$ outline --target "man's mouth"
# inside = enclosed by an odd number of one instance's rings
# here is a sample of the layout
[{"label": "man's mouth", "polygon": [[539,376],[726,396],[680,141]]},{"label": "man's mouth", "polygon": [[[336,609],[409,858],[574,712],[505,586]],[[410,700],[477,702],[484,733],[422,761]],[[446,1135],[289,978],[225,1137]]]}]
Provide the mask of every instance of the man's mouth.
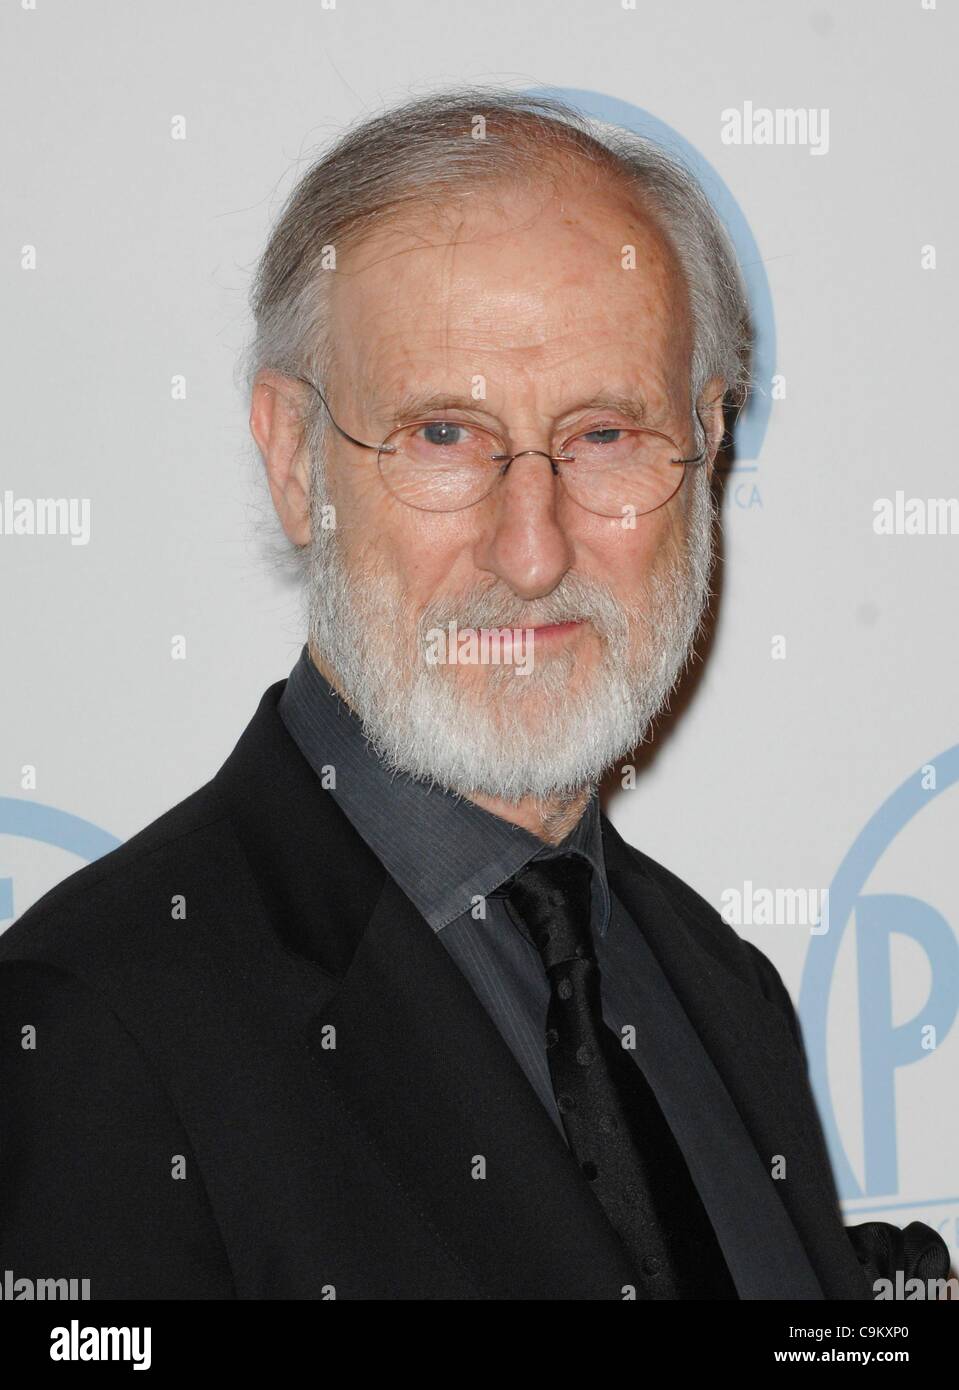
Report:
[{"label": "man's mouth", "polygon": [[535,648],[538,644],[553,645],[568,638],[585,626],[585,620],[578,619],[553,623],[539,624],[521,624],[460,629],[460,635],[467,633],[479,639],[486,637],[504,650]]},{"label": "man's mouth", "polygon": [[583,626],[583,620],[572,620],[564,622],[531,627],[534,642],[554,640],[569,635]]},{"label": "man's mouth", "polygon": [[431,628],[425,634],[425,655],[428,665],[516,665],[525,674],[532,671],[538,650],[542,655],[554,648],[558,653],[588,622],[585,618],[536,625],[459,627],[455,620],[450,622],[447,628]]}]

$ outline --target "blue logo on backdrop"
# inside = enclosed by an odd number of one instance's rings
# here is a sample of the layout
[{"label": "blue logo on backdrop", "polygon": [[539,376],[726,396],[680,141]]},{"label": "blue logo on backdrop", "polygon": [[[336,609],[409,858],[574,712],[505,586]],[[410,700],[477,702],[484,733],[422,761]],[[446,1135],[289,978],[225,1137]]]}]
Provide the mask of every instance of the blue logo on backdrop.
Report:
[{"label": "blue logo on backdrop", "polygon": [[[812,1080],[841,1196],[847,1199],[899,1192],[895,1086],[898,1071],[935,1055],[928,1043],[941,1047],[959,1012],[959,943],[947,920],[929,904],[911,895],[863,892],[867,879],[906,825],[936,798],[959,781],[959,747],[955,745],[925,766],[935,770],[935,786],[924,786],[924,770],[915,773],[894,792],[867,823],[842,862],[829,889],[829,931],[810,940],[799,1003]],[[855,956],[858,979],[864,1170],[862,1184],[855,1176],[838,1130],[829,1084],[827,1029],[830,990],[844,931],[855,915]],[[928,998],[913,1018],[894,1025],[890,938],[898,934],[915,942],[928,961],[931,979]]]},{"label": "blue logo on backdrop", "polygon": [[[775,320],[769,284],[761,254],[743,211],[723,179],[698,150],[670,126],[646,110],[599,92],[546,87],[527,90],[526,95],[551,97],[568,102],[588,117],[622,127],[657,142],[689,168],[699,181],[711,203],[722,220],[733,243],[749,297],[754,337],[752,375],[756,385],[737,423],[735,443],[736,462],[731,475],[756,473],[758,460],[771,413],[770,385],[775,374],[776,352]],[[735,503],[743,508],[761,503],[756,485],[740,483],[733,493]]]},{"label": "blue logo on backdrop", "polygon": [[[88,821],[50,806],[16,798],[0,797],[0,834],[30,839],[74,854],[90,863],[119,846],[121,841]],[[0,878],[0,924],[16,916],[13,880],[8,876]]]}]

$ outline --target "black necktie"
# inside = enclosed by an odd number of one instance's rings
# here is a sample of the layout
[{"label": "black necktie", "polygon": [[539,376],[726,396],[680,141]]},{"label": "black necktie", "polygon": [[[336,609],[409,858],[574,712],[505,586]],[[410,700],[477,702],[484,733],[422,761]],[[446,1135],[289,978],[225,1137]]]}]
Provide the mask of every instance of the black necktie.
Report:
[{"label": "black necktie", "polygon": [[643,1288],[651,1299],[737,1298],[713,1229],[681,1153],[645,1076],[602,1018],[599,971],[590,930],[592,865],[578,854],[535,860],[504,886],[505,894],[539,949],[550,985],[546,1046],[555,1097],[570,1149],[592,1191],[629,1252]]}]

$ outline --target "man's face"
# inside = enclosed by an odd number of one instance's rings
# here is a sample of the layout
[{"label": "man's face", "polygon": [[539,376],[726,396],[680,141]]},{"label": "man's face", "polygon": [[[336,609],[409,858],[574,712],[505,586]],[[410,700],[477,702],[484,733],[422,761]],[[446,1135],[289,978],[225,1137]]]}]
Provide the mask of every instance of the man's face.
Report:
[{"label": "man's face", "polygon": [[[336,533],[314,531],[311,641],[387,758],[407,771],[496,796],[549,795],[594,777],[642,736],[682,665],[704,598],[704,480],[693,474],[667,504],[632,521],[597,515],[574,503],[542,454],[519,456],[482,502],[453,512],[422,511],[398,501],[381,479],[375,456],[328,432],[322,499],[335,505]],[[341,256],[331,298],[335,367],[324,389],[337,422],[356,438],[377,444],[400,422],[396,405],[411,394],[442,402],[412,416],[483,425],[501,435],[510,454],[529,449],[557,452],[565,439],[591,429],[628,428],[637,420],[602,401],[622,397],[645,403],[647,423],[674,438],[688,457],[697,453],[689,397],[690,329],[686,292],[674,256],[652,222],[615,197],[569,193],[560,204],[543,192],[510,191],[499,201],[484,193],[453,204],[442,218],[419,216],[369,238]],[[430,664],[425,638],[453,621],[460,635],[489,628],[533,629],[532,648],[500,646],[500,662]],[[693,519],[699,551],[690,576],[688,532]],[[635,247],[635,270],[622,266],[627,246]]]}]

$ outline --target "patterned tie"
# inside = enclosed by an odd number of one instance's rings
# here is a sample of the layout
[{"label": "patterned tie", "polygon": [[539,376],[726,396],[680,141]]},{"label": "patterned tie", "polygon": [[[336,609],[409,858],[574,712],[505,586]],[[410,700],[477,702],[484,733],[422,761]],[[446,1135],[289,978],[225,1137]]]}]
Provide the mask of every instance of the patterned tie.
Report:
[{"label": "patterned tie", "polygon": [[502,890],[540,951],[551,990],[546,1037],[548,1060],[556,1101],[570,1149],[597,1200],[628,1250],[647,1296],[653,1300],[738,1297],[713,1230],[681,1152],[644,1075],[602,1019],[599,970],[590,932],[592,866],[580,854],[569,854],[531,862]]}]

